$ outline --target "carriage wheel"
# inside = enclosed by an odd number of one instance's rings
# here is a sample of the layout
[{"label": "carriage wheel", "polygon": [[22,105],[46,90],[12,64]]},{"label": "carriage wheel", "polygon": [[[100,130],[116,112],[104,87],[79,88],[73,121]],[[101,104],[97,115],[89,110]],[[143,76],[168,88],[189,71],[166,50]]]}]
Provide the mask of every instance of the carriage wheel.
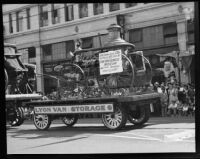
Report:
[{"label": "carriage wheel", "polygon": [[134,79],[134,68],[132,63],[128,57],[126,55],[122,54],[122,58],[123,72],[110,74],[106,75],[99,75],[98,80],[99,86],[107,89],[114,88],[112,89],[118,88],[131,87],[133,85]]},{"label": "carriage wheel", "polygon": [[78,117],[78,115],[67,115],[63,117],[62,120],[64,124],[68,127],[72,127],[73,125],[77,123]]},{"label": "carriage wheel", "polygon": [[74,91],[75,92],[80,94],[86,90],[87,86],[87,81],[84,72],[82,68],[76,64],[66,64],[62,66],[64,67],[63,68],[61,72],[63,79],[61,81],[61,96],[65,91],[72,92]]},{"label": "carriage wheel", "polygon": [[51,123],[51,119],[49,115],[36,115],[36,113],[33,117],[34,124],[37,129],[42,130],[46,130],[50,127]]},{"label": "carriage wheel", "polygon": [[114,112],[110,113],[102,114],[102,120],[104,125],[108,128],[112,130],[116,130],[120,129],[124,127],[127,121],[127,117],[124,109],[120,106],[116,106]]}]

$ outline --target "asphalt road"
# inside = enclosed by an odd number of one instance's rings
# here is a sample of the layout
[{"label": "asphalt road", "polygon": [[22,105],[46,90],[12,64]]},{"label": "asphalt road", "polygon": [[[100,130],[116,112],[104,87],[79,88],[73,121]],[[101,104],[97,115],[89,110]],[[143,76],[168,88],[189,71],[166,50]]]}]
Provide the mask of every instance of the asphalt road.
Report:
[{"label": "asphalt road", "polygon": [[40,131],[36,129],[32,121],[27,121],[22,125],[18,127],[13,127],[7,126],[7,154],[88,154],[99,153],[97,154],[106,153],[137,153],[168,152],[166,153],[175,152],[195,152],[195,123],[194,118],[187,117],[181,118],[172,118],[168,117],[164,118],[157,118],[153,117],[142,127],[136,127],[129,123],[126,126],[123,130],[117,131],[112,131],[108,129],[102,124],[101,119],[81,119],[71,128],[66,127],[60,120],[53,121],[50,128],[46,131]]}]

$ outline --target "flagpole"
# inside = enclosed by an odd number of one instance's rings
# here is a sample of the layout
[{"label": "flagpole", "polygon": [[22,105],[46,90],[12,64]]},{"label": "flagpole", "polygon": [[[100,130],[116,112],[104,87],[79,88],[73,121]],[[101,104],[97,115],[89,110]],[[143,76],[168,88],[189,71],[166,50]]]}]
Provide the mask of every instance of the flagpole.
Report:
[{"label": "flagpole", "polygon": [[178,75],[179,87],[181,84],[180,72],[179,61],[180,63],[179,59],[180,51],[177,51],[177,57],[178,71]]}]

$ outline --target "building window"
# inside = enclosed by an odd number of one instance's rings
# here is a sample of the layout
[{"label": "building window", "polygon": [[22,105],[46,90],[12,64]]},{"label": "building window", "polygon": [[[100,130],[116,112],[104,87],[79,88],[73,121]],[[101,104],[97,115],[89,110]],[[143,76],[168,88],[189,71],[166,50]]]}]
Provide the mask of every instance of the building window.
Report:
[{"label": "building window", "polygon": [[42,46],[42,51],[44,60],[51,60],[52,58],[52,46],[53,45],[50,44]]},{"label": "building window", "polygon": [[52,59],[54,60],[61,59],[65,59],[66,57],[66,43],[65,42],[62,42],[58,43],[52,44]]},{"label": "building window", "polygon": [[86,38],[81,39],[82,41],[82,49],[86,49],[94,47],[93,46],[93,38],[91,37]]},{"label": "building window", "polygon": [[79,17],[81,18],[88,17],[88,4],[86,3],[82,3],[80,4],[79,5]]},{"label": "building window", "polygon": [[168,23],[163,25],[164,38],[165,37],[170,37],[177,36],[177,30],[176,23],[174,22],[170,23]]},{"label": "building window", "polygon": [[132,7],[137,5],[137,3],[125,3],[125,7],[127,8]]},{"label": "building window", "polygon": [[29,48],[28,49],[28,57],[29,63],[35,63],[36,53],[35,47],[31,47]]},{"label": "building window", "polygon": [[163,25],[163,32],[164,40],[166,45],[168,44],[172,44],[177,43],[177,26],[175,22],[170,22],[172,23],[167,23]]},{"label": "building window", "polygon": [[142,42],[143,39],[142,38],[143,34],[142,36],[142,29],[133,29],[129,31],[129,42],[134,43],[138,42]]},{"label": "building window", "polygon": [[36,52],[35,47],[32,47],[28,48],[28,57],[31,58],[35,58],[36,56]]},{"label": "building window", "polygon": [[94,15],[103,14],[103,3],[94,3],[93,5],[94,11]]},{"label": "building window", "polygon": [[13,33],[13,25],[12,16],[13,15],[9,14],[9,32],[12,33]]},{"label": "building window", "polygon": [[188,38],[188,42],[194,42],[194,22],[192,21],[187,21],[187,28]]},{"label": "building window", "polygon": [[115,11],[120,9],[120,4],[118,3],[110,3],[109,6],[109,10],[112,11],[110,12]]},{"label": "building window", "polygon": [[44,5],[40,7],[40,27],[47,26],[48,26],[48,5]]},{"label": "building window", "polygon": [[27,10],[26,8],[27,21],[27,29],[30,29],[30,8],[28,8]]},{"label": "building window", "polygon": [[52,24],[55,24],[60,23],[60,5],[52,4]]},{"label": "building window", "polygon": [[25,14],[24,16],[25,12],[23,11],[19,11],[21,12],[17,12],[16,15],[16,22],[17,28],[17,32],[23,31],[24,29],[24,20]]},{"label": "building window", "polygon": [[65,21],[70,21],[74,20],[74,14],[73,5],[69,5],[65,4]]}]

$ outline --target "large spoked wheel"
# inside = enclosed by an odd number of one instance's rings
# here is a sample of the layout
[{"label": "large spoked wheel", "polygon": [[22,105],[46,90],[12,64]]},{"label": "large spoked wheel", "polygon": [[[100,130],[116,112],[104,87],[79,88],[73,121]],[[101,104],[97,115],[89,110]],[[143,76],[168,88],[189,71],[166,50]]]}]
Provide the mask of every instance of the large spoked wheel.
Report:
[{"label": "large spoked wheel", "polygon": [[72,115],[74,114],[70,115],[67,115],[62,118],[63,123],[68,127],[72,127],[73,125],[77,123],[78,119],[78,115]]},{"label": "large spoked wheel", "polygon": [[19,125],[23,124],[24,120],[24,113],[23,108],[19,107],[17,109],[16,107],[15,117],[13,119],[15,120],[10,121],[10,125],[13,126],[21,126]]},{"label": "large spoked wheel", "polygon": [[124,127],[126,123],[127,119],[127,117],[124,109],[120,106],[116,106],[114,111],[115,112],[111,113],[102,114],[102,121],[104,125],[108,128],[112,130],[118,130]]},{"label": "large spoked wheel", "polygon": [[50,127],[51,123],[51,119],[49,115],[36,115],[36,113],[33,117],[35,127],[40,130],[46,130]]},{"label": "large spoked wheel", "polygon": [[71,92],[75,92],[75,94],[81,94],[86,90],[87,86],[87,81],[83,70],[79,65],[75,64],[64,64],[62,69],[61,70],[62,78],[61,82],[60,95],[65,98],[69,98],[73,95],[72,94]]},{"label": "large spoked wheel", "polygon": [[122,54],[122,61],[123,71],[118,73],[109,74],[105,75],[99,75],[98,80],[99,86],[102,87],[109,89],[111,88],[112,89],[128,87],[131,87],[133,85],[134,79],[134,68],[132,63],[128,57],[126,55]]},{"label": "large spoked wheel", "polygon": [[135,125],[141,126],[142,125],[149,120],[150,114],[150,109],[148,105],[146,106],[137,106],[136,110],[134,111],[130,111],[128,114],[128,120]]},{"label": "large spoked wheel", "polygon": [[6,69],[4,69],[5,77],[5,92],[7,90],[8,82],[8,75]]}]

